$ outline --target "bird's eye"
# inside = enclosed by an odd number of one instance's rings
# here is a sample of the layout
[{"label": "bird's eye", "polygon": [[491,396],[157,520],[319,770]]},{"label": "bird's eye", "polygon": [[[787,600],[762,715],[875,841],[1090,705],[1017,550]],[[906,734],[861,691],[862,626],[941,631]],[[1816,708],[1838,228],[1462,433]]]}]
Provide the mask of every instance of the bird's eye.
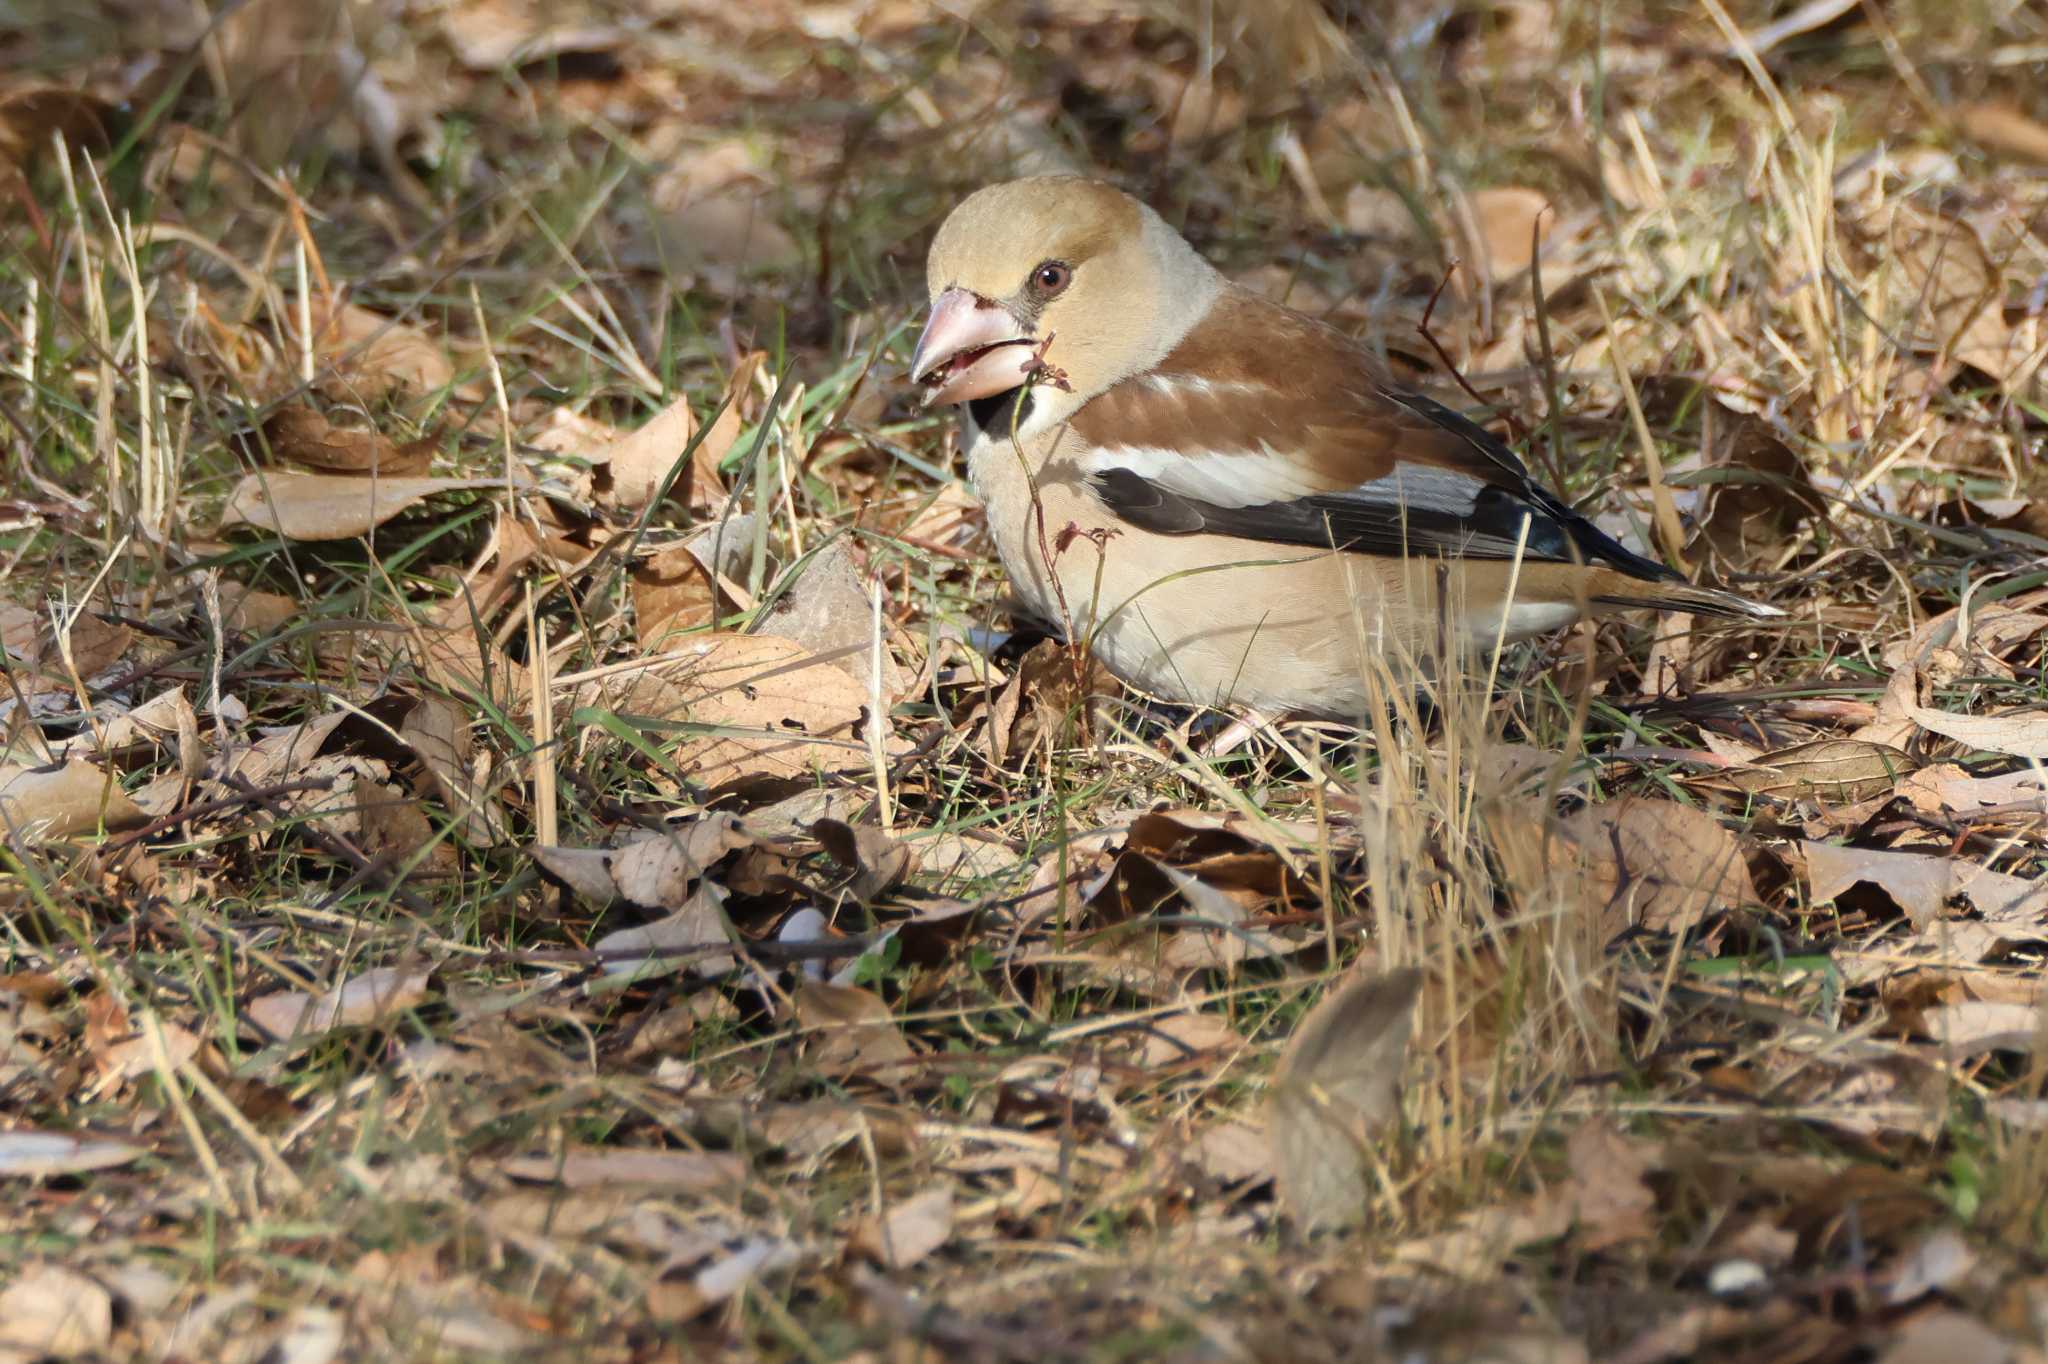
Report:
[{"label": "bird's eye", "polygon": [[1032,287],[1041,298],[1048,299],[1064,291],[1072,281],[1072,268],[1062,261],[1046,261],[1037,266],[1032,275]]}]

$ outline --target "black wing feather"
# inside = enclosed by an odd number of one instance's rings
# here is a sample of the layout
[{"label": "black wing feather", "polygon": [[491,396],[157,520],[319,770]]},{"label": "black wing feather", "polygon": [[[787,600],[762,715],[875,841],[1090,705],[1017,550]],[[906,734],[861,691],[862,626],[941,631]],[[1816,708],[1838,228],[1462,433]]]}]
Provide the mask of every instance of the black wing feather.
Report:
[{"label": "black wing feather", "polygon": [[1433,553],[1484,559],[1512,559],[1520,541],[1525,559],[1559,562],[1602,562],[1649,581],[1676,581],[1680,576],[1662,564],[1633,553],[1532,480],[1520,460],[1503,443],[1459,413],[1420,395],[1389,389],[1386,395],[1414,414],[1458,437],[1487,459],[1499,478],[1478,487],[1469,511],[1458,512],[1402,500],[1380,485],[1235,508],[1173,491],[1127,468],[1111,467],[1093,475],[1097,491],[1113,512],[1135,526],[1161,534],[1212,533],[1268,542],[1382,555]]}]

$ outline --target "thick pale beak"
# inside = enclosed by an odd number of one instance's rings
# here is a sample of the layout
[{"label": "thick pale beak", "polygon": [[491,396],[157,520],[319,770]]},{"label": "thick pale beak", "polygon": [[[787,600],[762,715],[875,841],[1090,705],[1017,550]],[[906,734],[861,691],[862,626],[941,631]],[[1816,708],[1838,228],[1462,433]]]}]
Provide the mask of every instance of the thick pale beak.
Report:
[{"label": "thick pale beak", "polygon": [[968,290],[956,287],[943,291],[935,302],[914,354],[910,377],[925,388],[924,406],[956,404],[999,394],[1021,386],[1036,364],[1033,342],[1006,308],[984,300]]}]

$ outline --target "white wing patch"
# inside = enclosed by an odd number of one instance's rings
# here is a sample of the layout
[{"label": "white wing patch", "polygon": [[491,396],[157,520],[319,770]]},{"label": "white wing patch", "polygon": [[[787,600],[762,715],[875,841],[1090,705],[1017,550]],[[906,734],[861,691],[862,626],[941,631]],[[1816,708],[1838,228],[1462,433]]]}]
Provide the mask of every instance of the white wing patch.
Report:
[{"label": "white wing patch", "polygon": [[1389,507],[1391,521],[1402,507],[1460,517],[1470,517],[1486,483],[1458,471],[1417,464],[1399,464],[1393,472],[1354,488],[1335,490],[1306,478],[1295,462],[1269,449],[1256,452],[1204,452],[1194,456],[1165,448],[1118,446],[1093,449],[1080,461],[1087,472],[1098,475],[1119,468],[1175,494],[1225,508],[1243,508],[1318,495]]},{"label": "white wing patch", "polygon": [[1349,500],[1384,502],[1391,506],[1430,511],[1458,517],[1469,517],[1474,514],[1477,498],[1487,485],[1461,472],[1439,467],[1403,463],[1379,479],[1360,485],[1343,495]]},{"label": "white wing patch", "polygon": [[1205,452],[1192,456],[1169,448],[1115,446],[1092,449],[1080,462],[1091,475],[1122,469],[1175,494],[1221,507],[1234,508],[1294,500],[1326,490],[1305,480],[1291,461],[1267,452]]}]

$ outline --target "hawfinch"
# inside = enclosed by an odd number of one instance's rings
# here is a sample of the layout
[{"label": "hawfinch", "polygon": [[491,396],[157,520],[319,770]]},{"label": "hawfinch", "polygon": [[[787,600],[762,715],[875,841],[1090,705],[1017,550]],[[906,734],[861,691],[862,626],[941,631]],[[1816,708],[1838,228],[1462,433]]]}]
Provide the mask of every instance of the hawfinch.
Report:
[{"label": "hawfinch", "polygon": [[1423,662],[1446,637],[1484,647],[1554,629],[1598,610],[1649,606],[1755,619],[1780,615],[1774,608],[1687,583],[1667,567],[1629,551],[1537,483],[1507,446],[1455,411],[1394,385],[1375,355],[1344,333],[1224,279],[1151,209],[1109,185],[1077,177],[1035,177],[983,188],[961,203],[942,224],[927,259],[930,312],[911,366],[926,405],[961,404],[969,475],[1008,573],[1029,609],[1081,637],[1114,675],[1165,700],[1353,720],[1365,713],[1368,650],[1401,667]]}]

